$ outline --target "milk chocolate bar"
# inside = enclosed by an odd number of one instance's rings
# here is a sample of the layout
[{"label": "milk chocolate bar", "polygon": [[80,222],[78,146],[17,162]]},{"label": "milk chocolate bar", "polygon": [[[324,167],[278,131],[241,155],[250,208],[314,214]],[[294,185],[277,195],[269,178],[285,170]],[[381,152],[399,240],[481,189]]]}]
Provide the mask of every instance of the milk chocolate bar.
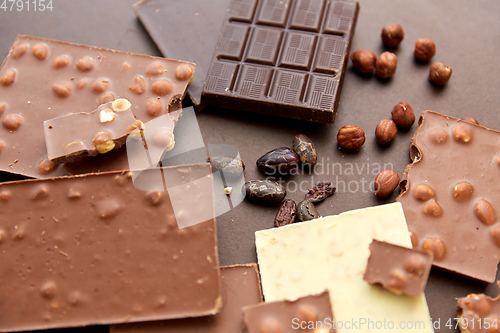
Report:
[{"label": "milk chocolate bar", "polygon": [[298,298],[323,292],[326,288],[330,292],[331,306],[334,312],[336,322],[350,322],[359,318],[365,318],[355,326],[336,328],[340,332],[381,332],[371,327],[368,319],[373,322],[418,322],[422,324],[418,327],[399,328],[398,332],[427,333],[433,332],[430,315],[425,296],[415,297],[398,296],[384,289],[372,286],[362,279],[370,253],[369,246],[375,236],[378,240],[409,248],[411,244],[403,211],[400,202],[346,212],[339,215],[320,218],[314,220],[256,232],[256,247],[264,297],[267,302]]},{"label": "milk chocolate bar", "polygon": [[204,85],[202,98],[205,104],[234,109],[276,115],[304,120],[327,123],[334,123],[359,9],[358,2],[350,0],[285,0],[281,1],[267,0],[232,0],[226,16],[208,74]]},{"label": "milk chocolate bar", "polygon": [[90,113],[74,113],[64,116],[44,121],[44,128],[45,138],[49,160],[56,164],[74,161],[83,156],[95,156],[99,154],[104,154],[114,149],[120,148],[126,141],[127,136],[133,131],[144,126],[141,122],[136,120],[131,110],[131,105],[129,101],[125,99],[117,99],[117,100],[100,105],[97,110]]},{"label": "milk chocolate bar", "polygon": [[[196,74],[188,88],[188,93],[193,103],[200,109],[202,89],[208,71],[219,34],[230,0],[171,0],[167,1],[161,0],[144,0],[134,4],[134,11],[146,29],[161,53],[166,57],[177,59],[184,59],[196,63]],[[168,33],[164,32],[171,27],[175,27],[175,33]]]},{"label": "milk chocolate bar", "polygon": [[462,333],[485,333],[500,332],[500,296],[492,298],[484,294],[470,294],[465,297],[457,299],[457,318],[459,318],[458,327]]},{"label": "milk chocolate bar", "polygon": [[207,316],[203,317],[155,322],[114,325],[110,327],[110,333],[164,333],[243,333],[242,307],[262,303],[262,298],[259,275],[256,264],[247,264],[221,267],[222,287],[222,307],[219,313],[213,316]]},{"label": "milk chocolate bar", "polygon": [[[144,123],[169,111],[171,103],[183,98],[188,84],[192,77],[195,65],[191,63],[128,53],[21,35],[16,40],[0,71],[0,141],[3,148],[0,153],[0,171],[18,174],[30,177],[39,178],[73,174],[72,166],[54,164],[48,159],[43,127],[44,121],[72,113],[91,112],[99,105],[118,98],[125,98],[131,102],[133,112],[136,118]],[[75,167],[90,172],[95,171],[112,170],[114,164],[101,163],[100,169],[93,165]]]},{"label": "milk chocolate bar", "polygon": [[135,172],[114,172],[39,180],[20,181],[0,184],[0,279],[2,283],[0,290],[0,331],[4,332],[170,319],[216,314],[221,304],[220,274],[217,251],[216,226],[214,218],[189,228],[179,229],[171,202],[175,200],[172,193],[152,190],[147,192],[136,189],[132,179],[146,181],[161,172],[165,182],[185,189],[183,194],[192,203],[204,210],[214,213],[214,205],[212,192],[200,197],[197,180],[212,177],[209,164],[143,170],[138,179]]},{"label": "milk chocolate bar", "polygon": [[309,331],[307,332],[336,333],[335,326],[328,290],[320,294],[303,297],[293,301],[287,300],[264,303],[245,307],[243,311],[244,322],[248,333],[276,332],[287,333]]},{"label": "milk chocolate bar", "polygon": [[430,111],[424,111],[420,117],[419,124],[411,143],[410,155],[413,162],[406,169],[401,182],[402,193],[397,199],[403,205],[414,247],[421,248],[434,253],[434,266],[475,279],[490,283],[494,281],[500,256],[500,226],[498,218],[500,195],[496,185],[500,182],[500,132],[492,130],[461,120]]},{"label": "milk chocolate bar", "polygon": [[379,285],[397,294],[403,294],[414,297],[422,296],[428,279],[432,264],[432,254],[421,250],[415,250],[375,240],[370,244],[370,255],[364,276],[364,280],[373,285]]}]

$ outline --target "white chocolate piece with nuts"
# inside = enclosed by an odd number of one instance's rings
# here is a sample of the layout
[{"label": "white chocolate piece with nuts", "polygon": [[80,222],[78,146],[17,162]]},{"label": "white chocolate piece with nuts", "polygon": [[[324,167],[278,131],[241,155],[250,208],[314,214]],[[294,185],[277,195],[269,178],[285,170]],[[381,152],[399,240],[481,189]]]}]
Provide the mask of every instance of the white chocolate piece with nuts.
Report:
[{"label": "white chocolate piece with nuts", "polygon": [[[424,295],[416,298],[396,295],[388,291],[370,285],[363,280],[367,262],[370,255],[369,246],[374,239],[409,248],[412,247],[401,203],[384,205],[351,211],[339,215],[320,218],[314,220],[256,232],[256,247],[264,297],[268,301],[294,299],[321,292],[327,288],[330,292],[331,302],[336,321],[351,322],[364,318],[376,322],[392,321],[397,332],[428,333],[433,332],[428,306]],[[358,329],[337,328],[337,333],[358,332],[368,333],[385,331],[358,325]],[[409,329],[400,329],[398,324],[402,321],[422,322],[425,327]]]}]

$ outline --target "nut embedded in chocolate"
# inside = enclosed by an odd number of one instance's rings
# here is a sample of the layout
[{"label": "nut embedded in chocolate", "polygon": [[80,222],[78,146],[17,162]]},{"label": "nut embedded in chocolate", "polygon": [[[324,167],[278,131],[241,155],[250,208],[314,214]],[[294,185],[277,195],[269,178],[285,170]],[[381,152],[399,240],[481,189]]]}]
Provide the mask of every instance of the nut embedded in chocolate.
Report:
[{"label": "nut embedded in chocolate", "polygon": [[435,238],[428,238],[430,239],[426,239],[423,245],[424,250],[430,252],[434,255],[434,259],[437,260],[441,259],[443,257],[445,250],[444,244],[441,239]]},{"label": "nut embedded in chocolate", "polygon": [[407,128],[412,126],[415,121],[415,114],[412,108],[409,103],[403,101],[398,104],[394,106],[391,113],[393,120],[397,126]]},{"label": "nut embedded in chocolate", "polygon": [[379,77],[385,79],[392,77],[396,71],[397,67],[398,60],[396,55],[394,53],[388,52],[384,52],[377,58],[376,63],[376,72]]},{"label": "nut embedded in chocolate", "polygon": [[245,194],[245,198],[251,201],[266,203],[275,203],[283,201],[286,196],[286,191],[285,187],[274,181],[268,180],[253,180],[245,183],[243,187]]},{"label": "nut embedded in chocolate", "polygon": [[350,58],[352,61],[353,65],[356,69],[362,73],[367,74],[373,72],[377,58],[375,54],[371,51],[362,49],[364,50],[358,50],[351,54]]},{"label": "nut embedded in chocolate", "polygon": [[436,46],[433,40],[429,38],[419,38],[418,40],[417,38],[415,45],[414,56],[417,60],[422,61],[424,62],[429,60],[435,55],[436,51]]},{"label": "nut embedded in chocolate", "polygon": [[297,207],[295,201],[289,198],[284,201],[281,205],[277,214],[274,220],[274,225],[275,227],[279,227],[294,223],[296,219]]},{"label": "nut embedded in chocolate", "polygon": [[62,98],[68,97],[70,95],[71,91],[71,86],[69,83],[65,82],[57,82],[59,83],[54,83],[52,87],[53,92],[58,96]]},{"label": "nut embedded in chocolate", "polygon": [[84,72],[87,72],[91,70],[95,67],[95,63],[94,62],[90,57],[84,56],[77,61],[76,66],[78,69]]},{"label": "nut embedded in chocolate", "polygon": [[346,149],[357,149],[361,147],[364,143],[366,138],[365,139],[365,134],[363,130],[357,126],[353,125],[345,125],[338,131],[337,138],[338,144],[342,147]]},{"label": "nut embedded in chocolate", "polygon": [[449,80],[452,74],[452,68],[443,64],[443,63],[439,62],[435,62],[431,64],[429,74],[429,81],[433,82],[437,84],[442,85],[446,84]]},{"label": "nut embedded in chocolate", "polygon": [[382,197],[386,197],[392,194],[392,193],[398,185],[400,180],[398,173],[392,170],[388,169],[381,172],[376,176],[375,181],[374,189],[377,196]]},{"label": "nut embedded in chocolate", "polygon": [[183,64],[182,64],[178,66],[177,66],[174,72],[175,75],[177,79],[182,80],[187,80],[191,78],[193,73],[193,71],[191,67],[187,65]]},{"label": "nut embedded in chocolate", "polygon": [[12,84],[14,82],[16,74],[16,71],[13,69],[8,69],[4,74],[0,76],[0,84],[4,86],[8,86]]},{"label": "nut embedded in chocolate", "polygon": [[493,224],[495,221],[495,215],[493,207],[487,200],[481,199],[475,204],[474,208],[474,212],[477,217],[484,223],[487,225]]},{"label": "nut embedded in chocolate", "polygon": [[157,99],[150,99],[146,104],[146,113],[150,116],[152,117],[157,116],[161,113],[162,109],[162,103]]},{"label": "nut embedded in chocolate", "polygon": [[456,201],[463,201],[472,195],[473,189],[472,185],[466,182],[462,182],[454,186],[453,191],[453,195]]},{"label": "nut embedded in chocolate", "polygon": [[145,71],[146,75],[151,76],[155,76],[160,75],[164,73],[163,65],[159,62],[153,62],[147,66]]},{"label": "nut embedded in chocolate", "polygon": [[381,121],[380,121],[376,128],[375,133],[376,138],[378,143],[384,145],[388,143],[393,140],[396,136],[397,132],[397,127],[394,121],[389,119],[385,119]]},{"label": "nut embedded in chocolate", "polygon": [[259,158],[256,163],[258,169],[267,175],[273,175],[277,173],[282,175],[289,174],[293,170],[297,168],[299,162],[299,158],[297,154],[291,149],[287,147],[281,147],[272,150],[268,152]]},{"label": "nut embedded in chocolate", "polygon": [[32,54],[40,60],[44,60],[47,56],[48,54],[48,50],[47,46],[41,43],[34,45],[32,49]]},{"label": "nut embedded in chocolate", "polygon": [[462,120],[476,125],[479,125],[479,123],[475,118],[469,117],[466,117],[462,118]]},{"label": "nut embedded in chocolate", "polygon": [[6,114],[2,119],[2,125],[7,129],[12,131],[16,130],[20,127],[23,122],[23,118],[20,115],[16,114]]},{"label": "nut embedded in chocolate", "polygon": [[63,68],[69,65],[69,58],[65,55],[60,55],[55,58],[52,63],[52,67],[55,69]]},{"label": "nut embedded in chocolate", "polygon": [[297,207],[297,218],[301,221],[307,221],[315,219],[320,217],[320,216],[317,210],[313,204],[310,200],[304,200],[298,204]]},{"label": "nut embedded in chocolate", "polygon": [[302,164],[310,168],[314,167],[317,162],[317,155],[315,147],[311,139],[303,134],[299,134],[294,137],[292,144],[293,149],[299,157]]},{"label": "nut embedded in chocolate", "polygon": [[96,134],[95,135],[92,141],[94,145],[99,153],[102,154],[106,153],[114,149],[115,145],[115,144],[110,133],[106,132],[100,132]]},{"label": "nut embedded in chocolate", "polygon": [[434,197],[435,194],[433,190],[430,186],[424,184],[420,184],[415,188],[414,195],[416,199],[422,201],[426,201]]},{"label": "nut embedded in chocolate", "polygon": [[381,35],[382,41],[385,46],[388,47],[394,48],[398,46],[404,38],[405,34],[403,29],[402,26],[396,23],[392,23],[383,27]]},{"label": "nut embedded in chocolate", "polygon": [[336,189],[335,187],[331,185],[331,182],[321,181],[315,184],[313,188],[309,189],[304,198],[314,203],[320,202],[324,200],[329,196],[333,195]]}]

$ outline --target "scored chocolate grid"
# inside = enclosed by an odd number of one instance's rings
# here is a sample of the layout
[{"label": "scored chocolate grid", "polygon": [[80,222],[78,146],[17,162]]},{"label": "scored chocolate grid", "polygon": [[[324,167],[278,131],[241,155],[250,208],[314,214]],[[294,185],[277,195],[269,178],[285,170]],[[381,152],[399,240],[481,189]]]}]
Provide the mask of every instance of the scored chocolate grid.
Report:
[{"label": "scored chocolate grid", "polygon": [[[268,0],[260,1],[260,7],[256,0],[234,0],[230,7],[229,21],[223,28],[217,52],[218,60],[214,60],[213,69],[209,73],[205,90],[211,92],[260,100],[264,98],[292,105],[305,102],[311,107],[327,110],[333,110],[339,79],[337,73],[341,68],[349,32],[355,12],[356,2],[348,1],[332,1],[314,0],[288,1]],[[217,72],[223,70],[227,73],[233,72],[231,77],[218,77]],[[253,31],[249,29],[253,21]],[[238,61],[238,64],[226,61]],[[326,76],[317,73],[331,74]]]}]

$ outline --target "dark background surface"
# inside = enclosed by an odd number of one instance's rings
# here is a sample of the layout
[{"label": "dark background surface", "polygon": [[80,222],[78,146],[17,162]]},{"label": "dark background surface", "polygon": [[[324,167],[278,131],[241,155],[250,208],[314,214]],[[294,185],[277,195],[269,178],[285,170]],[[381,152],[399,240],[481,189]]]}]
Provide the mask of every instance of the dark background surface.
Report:
[{"label": "dark background surface", "polygon": [[[394,51],[398,57],[398,68],[394,77],[386,82],[374,76],[360,76],[349,66],[345,80],[336,123],[332,125],[310,123],[237,111],[208,108],[198,114],[198,121],[206,144],[228,143],[238,148],[247,168],[245,175],[246,180],[266,178],[255,167],[256,159],[271,149],[282,146],[290,146],[294,135],[300,133],[308,135],[316,145],[320,162],[324,168],[317,167],[314,174],[299,175],[288,178],[289,196],[297,201],[301,201],[305,192],[294,188],[294,184],[301,185],[304,190],[317,180],[330,180],[337,184],[337,193],[316,207],[323,216],[394,201],[400,189],[389,198],[381,200],[368,191],[368,183],[374,180],[378,168],[386,164],[401,175],[409,161],[409,143],[416,125],[406,132],[399,132],[395,140],[386,147],[379,146],[374,137],[374,130],[379,121],[390,116],[391,107],[403,100],[410,103],[418,116],[423,110],[432,110],[459,118],[469,116],[476,118],[480,124],[493,129],[500,129],[500,118],[498,114],[500,79],[500,1],[431,0],[360,0],[361,9],[352,47],[353,51],[364,48],[374,51],[377,55],[384,51],[380,38],[380,31],[385,24],[396,22],[403,26],[406,36],[399,48]],[[132,10],[133,0],[52,0],[53,12],[0,11],[0,56],[5,58],[17,34],[25,34],[150,55],[161,55]],[[217,218],[218,226],[220,260],[222,265],[255,262],[254,231],[272,227],[277,207],[256,205],[245,201],[233,210]],[[484,292],[495,297],[499,289],[494,285],[489,286],[434,269],[425,291],[433,320],[441,318],[441,331],[456,331],[445,326],[448,319],[455,317],[456,299],[472,292]],[[440,61],[454,68],[449,84],[442,88],[431,85],[427,80],[429,65],[415,62],[413,58],[414,41],[420,37],[431,37],[437,45],[437,53],[432,61]],[[365,145],[355,152],[347,152],[337,147],[336,136],[338,129],[345,124],[357,125],[365,130],[367,137]],[[182,34],[178,26],[165,29],[165,34]],[[107,331],[106,326],[92,329],[92,331]],[[336,170],[327,172],[327,165],[334,165]],[[88,328],[67,331],[88,331]]]}]

